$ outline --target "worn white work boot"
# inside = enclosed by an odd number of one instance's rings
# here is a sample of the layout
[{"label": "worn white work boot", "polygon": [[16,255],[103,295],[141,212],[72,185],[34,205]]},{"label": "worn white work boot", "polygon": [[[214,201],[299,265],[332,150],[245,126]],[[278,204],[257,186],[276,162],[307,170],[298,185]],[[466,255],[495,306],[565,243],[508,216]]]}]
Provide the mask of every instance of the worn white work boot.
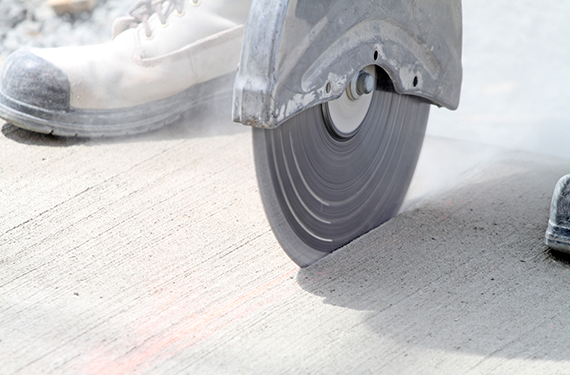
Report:
[{"label": "worn white work boot", "polygon": [[113,26],[113,40],[107,43],[90,46],[18,50],[8,57],[2,69],[0,85],[0,117],[20,127],[33,131],[63,136],[113,136],[138,133],[161,127],[174,121],[197,100],[205,100],[201,96],[218,78],[236,71],[239,60],[244,30],[251,0],[146,0],[141,2],[130,12],[130,16],[117,19]]}]

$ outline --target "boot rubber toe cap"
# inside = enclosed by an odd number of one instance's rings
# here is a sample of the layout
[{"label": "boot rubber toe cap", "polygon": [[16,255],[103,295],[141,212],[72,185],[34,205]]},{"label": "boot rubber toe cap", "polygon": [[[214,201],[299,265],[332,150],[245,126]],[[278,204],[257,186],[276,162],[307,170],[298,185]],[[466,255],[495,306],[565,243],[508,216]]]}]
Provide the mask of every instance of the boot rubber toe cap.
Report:
[{"label": "boot rubber toe cap", "polygon": [[29,50],[19,50],[10,55],[4,64],[1,75],[1,99],[4,103],[3,104],[10,106],[6,101],[13,101],[18,104],[22,105],[38,107],[49,111],[53,110],[60,111],[69,109],[70,97],[70,85],[67,76],[56,66],[50,62],[36,55]]}]

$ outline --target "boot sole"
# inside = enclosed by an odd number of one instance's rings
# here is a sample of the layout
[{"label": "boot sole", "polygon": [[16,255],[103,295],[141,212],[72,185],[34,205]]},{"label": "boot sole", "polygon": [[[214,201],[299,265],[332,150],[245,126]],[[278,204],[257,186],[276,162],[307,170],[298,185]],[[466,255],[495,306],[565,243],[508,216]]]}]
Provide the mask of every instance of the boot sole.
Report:
[{"label": "boot sole", "polygon": [[545,236],[545,241],[546,245],[552,249],[562,252],[566,253],[570,253],[570,229],[565,227],[553,225],[550,221]]},{"label": "boot sole", "polygon": [[70,137],[115,137],[142,133],[161,128],[174,122],[185,112],[194,106],[211,100],[221,95],[230,95],[235,76],[234,72],[196,85],[168,98],[132,107],[126,108],[103,110],[76,109],[62,110],[51,110],[33,106],[11,98],[0,91],[0,117],[18,127],[35,132]]}]

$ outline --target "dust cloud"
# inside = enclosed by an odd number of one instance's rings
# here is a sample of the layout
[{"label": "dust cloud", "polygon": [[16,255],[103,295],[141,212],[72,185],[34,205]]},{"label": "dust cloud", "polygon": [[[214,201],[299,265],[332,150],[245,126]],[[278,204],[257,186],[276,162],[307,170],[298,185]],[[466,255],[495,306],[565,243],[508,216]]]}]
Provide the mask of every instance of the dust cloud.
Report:
[{"label": "dust cloud", "polygon": [[[570,13],[570,3],[549,0],[540,2],[494,0],[474,1],[463,1],[463,65],[464,73],[460,107],[455,111],[432,107],[425,142],[409,192],[403,206],[404,210],[420,200],[452,187],[494,160],[508,150],[520,150],[570,159],[570,147],[566,146],[570,138],[570,126],[566,112],[570,97],[566,85],[570,80],[570,72],[566,69],[570,61],[570,49],[567,45],[570,35],[570,24],[566,22],[565,15]],[[246,127],[231,122],[231,79],[227,79],[217,94],[186,111],[181,121],[166,131],[178,135],[192,136],[201,135],[210,136],[247,131]],[[157,137],[165,133],[158,132]]]},{"label": "dust cloud", "polygon": [[483,0],[479,1],[463,1],[463,80],[460,107],[455,111],[432,107],[426,138],[418,166],[403,209],[408,208],[419,200],[453,186],[478,169],[493,162],[501,154],[510,150],[518,150],[570,159],[570,123],[568,116],[570,72],[567,68],[570,64],[570,25],[565,17],[570,13],[570,3],[550,0],[541,2]]},{"label": "dust cloud", "polygon": [[[550,0],[540,2],[496,0],[464,0],[463,5],[463,60],[464,76],[460,106],[456,112],[432,107],[424,147],[408,197],[407,205],[425,195],[451,186],[478,167],[490,162],[504,149],[516,149],[570,159],[570,125],[566,111],[570,98],[567,85],[570,81],[570,72],[567,68],[570,63],[570,24],[565,20],[570,11],[570,3]],[[8,54],[10,43],[31,46],[51,46],[55,44],[75,44],[67,38],[60,38],[58,33],[74,36],[79,43],[86,41],[80,35],[106,40],[110,37],[110,26],[115,16],[124,14],[133,2],[129,0],[109,0],[100,5],[89,20],[73,22],[73,33],[69,32],[63,19],[50,19],[34,1],[30,0],[20,4],[34,11],[34,23],[42,22],[42,32],[32,38],[25,31],[33,22],[25,18],[4,37],[5,45],[0,61]],[[247,131],[247,127],[231,122],[232,77],[226,76],[215,89],[200,93],[202,98],[188,107],[179,120],[165,129],[142,136],[145,140],[181,137],[210,136]]]},{"label": "dust cloud", "polygon": [[570,158],[570,122],[568,115],[570,72],[568,68],[570,61],[570,25],[567,21],[567,16],[570,12],[570,3],[551,0],[536,2],[525,1],[484,0],[480,1],[463,1],[464,32],[463,37],[463,63],[464,75],[460,108],[454,112],[433,108],[427,134],[434,136],[446,137],[567,158]]}]

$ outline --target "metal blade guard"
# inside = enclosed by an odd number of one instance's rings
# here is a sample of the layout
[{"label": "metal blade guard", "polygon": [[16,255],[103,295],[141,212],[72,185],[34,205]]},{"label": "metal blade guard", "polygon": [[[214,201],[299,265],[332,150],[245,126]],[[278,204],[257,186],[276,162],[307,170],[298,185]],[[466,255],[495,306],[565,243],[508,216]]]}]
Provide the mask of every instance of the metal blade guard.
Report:
[{"label": "metal blade guard", "polygon": [[461,56],[462,33],[461,0],[351,0],[254,0],[249,15],[238,73],[235,81],[233,115],[234,121],[257,127],[274,128],[293,116],[308,108],[340,97],[354,75],[366,66],[379,65],[389,74],[397,93],[422,97],[439,106],[454,109],[458,107],[462,77]]}]

